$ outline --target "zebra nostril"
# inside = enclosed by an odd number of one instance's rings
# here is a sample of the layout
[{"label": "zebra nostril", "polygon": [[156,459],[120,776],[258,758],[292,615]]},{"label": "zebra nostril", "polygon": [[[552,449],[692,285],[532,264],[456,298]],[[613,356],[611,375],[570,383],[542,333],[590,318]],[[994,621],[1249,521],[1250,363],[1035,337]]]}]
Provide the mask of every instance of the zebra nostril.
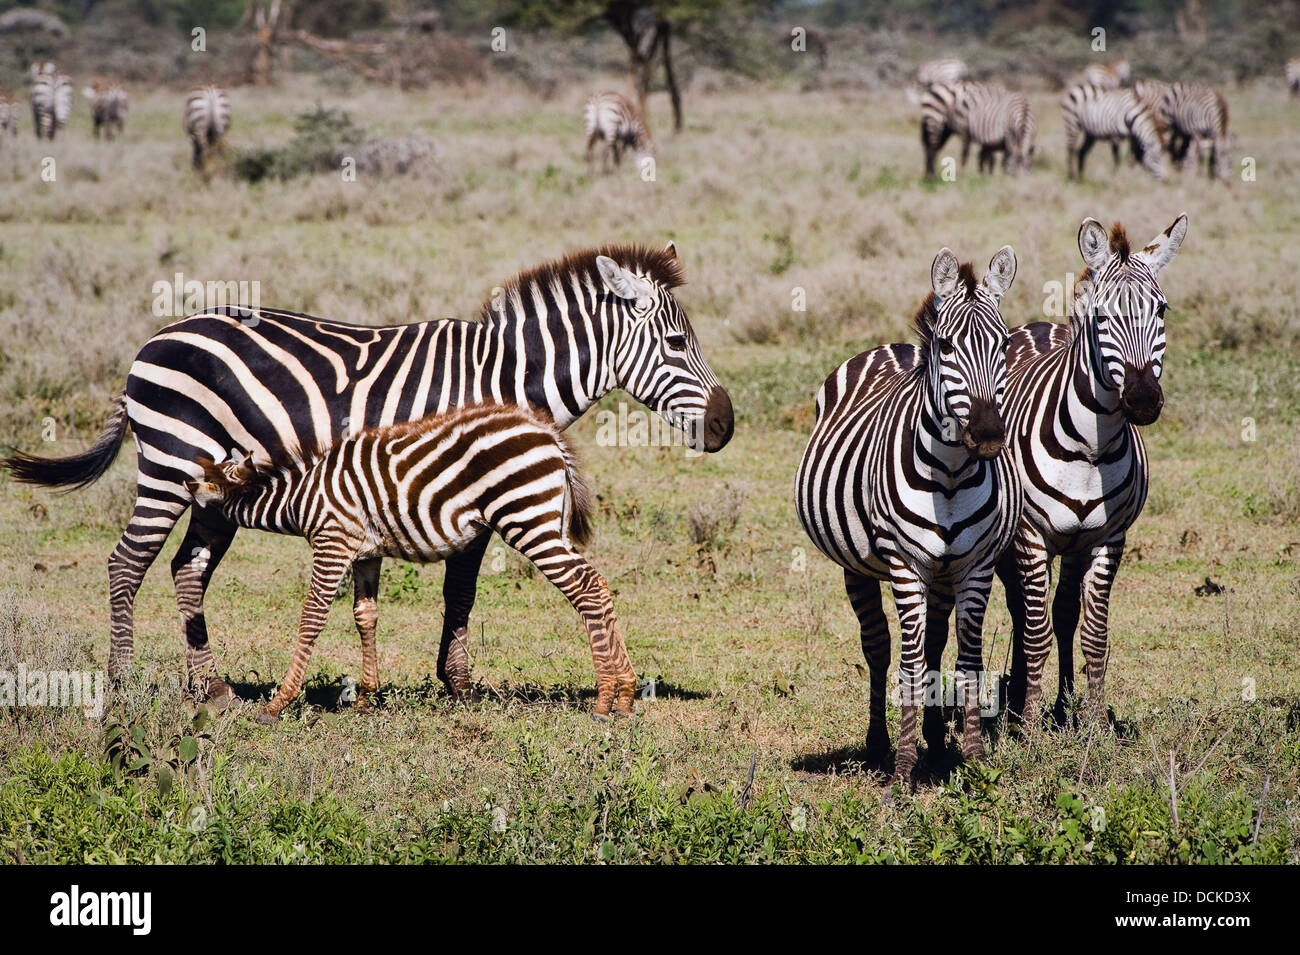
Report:
[{"label": "zebra nostril", "polygon": [[721,386],[715,386],[711,392],[705,409],[704,450],[708,452],[716,452],[728,443],[734,432],[734,412],[729,396]]}]

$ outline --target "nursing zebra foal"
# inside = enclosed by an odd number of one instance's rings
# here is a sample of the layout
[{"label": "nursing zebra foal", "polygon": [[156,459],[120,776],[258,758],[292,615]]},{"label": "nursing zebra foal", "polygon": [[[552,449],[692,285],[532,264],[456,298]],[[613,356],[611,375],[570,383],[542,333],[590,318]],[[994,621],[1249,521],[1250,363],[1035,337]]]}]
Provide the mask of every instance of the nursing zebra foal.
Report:
[{"label": "nursing zebra foal", "polygon": [[1082,179],[1086,156],[1097,140],[1110,142],[1116,168],[1120,162],[1120,148],[1126,140],[1129,144],[1133,155],[1150,174],[1161,180],[1166,176],[1162,151],[1163,147],[1160,125],[1155,114],[1133,91],[1127,89],[1106,91],[1085,84],[1071,89],[1063,101],[1067,156],[1067,177]]},{"label": "nursing zebra foal", "polygon": [[192,90],[187,99],[184,114],[184,128],[192,143],[192,164],[195,169],[202,169],[207,156],[223,138],[231,125],[231,110],[228,93],[223,89],[212,84]]},{"label": "nursing zebra foal", "polygon": [[[1036,130],[1036,122],[1028,98],[1022,94],[1009,91],[999,86],[974,84],[965,103],[965,125],[971,140],[980,146],[979,167],[981,172],[993,173],[995,152],[1003,151],[1003,172],[1025,173],[1029,170]],[[967,152],[963,149],[963,168]]]},{"label": "nursing zebra foal", "polygon": [[862,648],[871,674],[867,748],[870,761],[882,762],[889,752],[885,706],[890,637],[881,599],[881,581],[891,584],[901,631],[899,678],[902,694],[901,726],[893,781],[909,783],[916,763],[916,707],[924,706],[924,734],[932,757],[943,748],[946,735],[939,699],[930,698],[940,686],[937,657],[926,661],[930,647],[942,651],[954,605],[957,613],[958,679],[965,703],[962,755],[970,759],[984,754],[978,691],[982,676],[982,625],[996,560],[1010,540],[1021,509],[1015,472],[1003,448],[1005,434],[1000,409],[1006,374],[1007,331],[997,305],[1016,274],[1015,252],[1007,245],[993,257],[983,283],[945,247],[933,261],[931,290],[913,320],[921,345],[885,345],[857,355],[840,366],[823,384],[816,401],[817,422],[796,474],[795,503],[801,523],[820,551],[844,569],[846,590],[860,624]]},{"label": "nursing zebra foal", "polygon": [[84,89],[83,93],[90,101],[92,114],[94,137],[99,140],[102,131],[105,139],[111,141],[115,136],[122,133],[128,108],[128,96],[120,83],[109,81],[96,81],[93,86]]},{"label": "nursing zebra foal", "polygon": [[1203,141],[1210,144],[1207,165],[1210,178],[1219,178],[1229,181],[1228,108],[1225,98],[1217,90],[1199,83],[1175,82],[1166,90],[1162,99],[1161,112],[1170,126],[1170,152],[1180,165],[1185,162],[1189,149],[1193,150],[1194,164],[1199,167]]},{"label": "nursing zebra foal", "polygon": [[[619,387],[688,434],[689,444],[711,453],[725,447],[733,432],[732,403],[703,356],[688,319],[672,293],[685,279],[673,244],[660,251],[627,244],[587,249],[509,278],[482,310],[479,322],[436,320],[397,326],[367,327],[268,309],[218,307],[172,322],[146,343],[131,366],[123,397],[96,445],[81,454],[52,460],[17,453],[3,462],[19,479],[48,486],[79,487],[94,481],[110,467],[130,425],[137,445],[137,499],[132,517],[109,561],[111,621],[110,673],[121,672],[134,656],[133,603],[142,580],[173,527],[193,501],[186,483],[204,477],[204,461],[224,460],[229,448],[239,448],[263,462],[280,459],[296,447],[323,447],[362,429],[417,419],[458,406],[486,401],[537,408],[564,430],[605,394]],[[194,510],[171,568],[186,642],[186,668],[193,692],[227,702],[234,694],[216,675],[203,609],[204,593],[237,528],[217,512]],[[437,676],[457,695],[471,685],[464,645],[478,571],[490,537],[486,532],[446,563],[444,620]]]},{"label": "nursing zebra foal", "polygon": [[636,682],[605,581],[576,549],[589,541],[593,499],[571,451],[554,425],[520,406],[472,405],[420,420],[367,430],[342,440],[324,452],[306,451],[260,467],[251,457],[206,466],[205,478],[188,483],[197,505],[217,510],[232,524],[307,538],[313,555],[310,590],[301,613],[297,647],[280,688],[258,719],[270,723],[298,696],[315,642],[348,568],[354,573],[354,618],[362,643],[363,675],[359,704],[379,688],[376,639],[379,568],[383,556],[432,563],[473,547],[479,538],[493,531],[530,560],[571,602],[585,624],[598,677],[596,717],[631,713]]},{"label": "nursing zebra foal", "polygon": [[[1164,400],[1160,383],[1165,349],[1165,297],[1156,278],[1178,251],[1188,229],[1185,213],[1143,248],[1134,250],[1118,222],[1109,235],[1096,219],[1083,220],[1077,243],[1086,267],[1076,283],[1068,326],[1042,322],[1021,326],[1012,336],[1004,410],[1010,451],[1024,491],[1024,511],[1012,546],[997,565],[1013,621],[1014,645],[1009,707],[1013,719],[1032,727],[1038,723],[1042,673],[1054,629],[1060,654],[1060,691],[1054,713],[1062,723],[1074,689],[1073,638],[1082,614],[1080,637],[1088,675],[1090,716],[1103,714],[1110,592],[1122,557],[1127,531],[1143,509],[1148,489],[1148,461],[1139,428],[1158,419]],[[1059,556],[1060,565],[1049,625],[1050,562]]]},{"label": "nursing zebra foal", "polygon": [[624,149],[630,148],[639,153],[653,153],[654,145],[647,125],[637,106],[617,92],[602,92],[591,96],[584,108],[584,121],[587,140],[586,157],[590,164],[593,147],[600,141],[606,145],[602,157],[602,167],[608,169],[611,156],[615,165],[620,165]]},{"label": "nursing zebra foal", "polygon": [[38,139],[53,140],[60,129],[65,126],[70,116],[74,90],[68,76],[59,72],[53,63],[32,64],[31,104],[35,132]]}]

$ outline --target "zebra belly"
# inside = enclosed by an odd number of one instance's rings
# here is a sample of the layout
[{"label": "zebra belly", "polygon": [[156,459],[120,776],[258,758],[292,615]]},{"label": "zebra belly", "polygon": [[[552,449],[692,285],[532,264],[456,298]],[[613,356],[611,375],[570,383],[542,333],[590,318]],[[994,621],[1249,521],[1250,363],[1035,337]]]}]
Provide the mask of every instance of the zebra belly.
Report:
[{"label": "zebra belly", "polygon": [[1025,517],[1041,534],[1050,552],[1056,554],[1086,551],[1123,533],[1136,520],[1145,498],[1147,481],[1133,482],[1130,467],[1113,467],[1102,470],[1083,463],[1077,463],[1062,473],[1049,490],[1039,487],[1027,487],[1025,493]]}]

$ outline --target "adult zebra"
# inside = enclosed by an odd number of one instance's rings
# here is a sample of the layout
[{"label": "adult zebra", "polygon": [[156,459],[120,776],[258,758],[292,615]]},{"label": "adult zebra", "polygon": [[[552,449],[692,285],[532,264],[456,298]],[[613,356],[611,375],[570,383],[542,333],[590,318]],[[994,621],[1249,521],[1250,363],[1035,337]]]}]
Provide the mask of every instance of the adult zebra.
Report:
[{"label": "adult zebra", "polygon": [[54,139],[59,130],[65,126],[70,115],[73,96],[73,91],[70,78],[57,70],[53,63],[32,64],[32,79],[31,104],[33,115],[34,129],[38,139]]},{"label": "adult zebra", "polygon": [[[133,654],[133,602],[141,582],[171,529],[192,501],[184,482],[203,476],[202,460],[221,461],[231,448],[241,448],[264,462],[295,447],[322,446],[361,428],[418,418],[462,404],[485,401],[526,405],[545,411],[563,430],[607,392],[620,387],[690,435],[691,443],[711,453],[724,447],[734,431],[731,401],[701,353],[694,332],[672,293],[685,279],[671,242],[663,251],[625,244],[585,250],[515,275],[483,306],[480,322],[441,320],[399,326],[365,327],[273,310],[222,307],[183,318],[162,329],[143,346],[130,370],[123,398],[95,446],[81,454],[52,460],[17,454],[3,462],[19,479],[48,486],[83,487],[104,473],[112,462],[130,424],[138,449],[138,491],[134,514],[109,562],[112,633],[109,672],[119,672]],[[220,701],[231,697],[230,687],[216,679],[203,611],[203,593],[237,529],[219,515],[197,508],[171,567],[186,638],[187,671],[192,689]],[[487,534],[448,562],[444,586],[446,607],[437,675],[458,695],[471,685],[463,643],[479,568],[488,540]]]},{"label": "adult zebra", "polygon": [[935,174],[934,163],[939,151],[952,135],[960,136],[963,144],[962,163],[963,169],[969,154],[970,135],[966,120],[966,102],[980,84],[964,81],[948,83],[934,83],[927,88],[921,98],[921,139],[925,155],[925,178],[933,178]]},{"label": "adult zebra", "polygon": [[109,141],[122,133],[128,108],[128,98],[125,90],[120,82],[96,80],[91,87],[83,89],[83,93],[90,101],[92,114],[94,137],[99,140],[102,131],[105,139]]},{"label": "adult zebra", "polygon": [[214,85],[206,85],[193,90],[187,97],[183,120],[184,128],[192,143],[192,164],[195,169],[202,170],[207,156],[225,135],[231,125],[231,109],[228,95],[225,90]]},{"label": "adult zebra", "polygon": [[[1139,428],[1157,420],[1164,400],[1160,383],[1165,349],[1165,297],[1156,278],[1178,251],[1187,231],[1187,216],[1183,214],[1139,251],[1131,249],[1126,233],[1117,222],[1110,234],[1093,218],[1083,220],[1077,242],[1086,267],[1076,283],[1068,326],[1039,321],[1023,326],[1012,335],[1004,410],[1010,451],[1023,485],[1024,511],[1012,545],[998,563],[998,575],[1005,585],[1015,633],[1009,711],[1027,726],[1037,725],[1042,673],[1054,628],[1060,653],[1060,692],[1054,713],[1061,722],[1074,689],[1073,638],[1082,613],[1081,643],[1087,667],[1091,714],[1102,713],[1108,645],[1108,600],[1123,552],[1126,533],[1142,511],[1148,488],[1148,461]],[[1051,584],[1050,561],[1060,557],[1059,578],[1048,624],[1047,599]]]},{"label": "adult zebra", "polygon": [[624,148],[631,148],[639,153],[653,153],[654,145],[648,127],[639,109],[630,100],[618,93],[607,91],[593,95],[584,106],[584,122],[587,139],[586,156],[589,164],[593,148],[599,142],[605,142],[605,149],[602,155],[602,168],[607,170],[611,156],[615,166],[620,165]]},{"label": "adult zebra", "polygon": [[923,63],[917,68],[914,78],[915,84],[923,89],[938,83],[955,83],[965,79],[969,72],[966,62],[957,57],[949,57],[930,60]]},{"label": "adult zebra", "polygon": [[1062,103],[1066,130],[1067,177],[1082,179],[1086,156],[1098,139],[1110,142],[1116,168],[1120,161],[1120,146],[1127,139],[1134,156],[1150,174],[1161,180],[1165,178],[1160,127],[1156,117],[1148,106],[1132,91],[1127,89],[1106,91],[1085,84],[1071,89]]},{"label": "adult zebra", "polygon": [[1199,166],[1203,141],[1209,141],[1210,145],[1207,167],[1210,178],[1221,178],[1229,182],[1228,107],[1225,99],[1219,91],[1200,83],[1174,82],[1165,92],[1161,101],[1161,112],[1169,124],[1171,136],[1170,151],[1177,163],[1184,163],[1190,148],[1194,150],[1194,163]]},{"label": "adult zebra", "polygon": [[636,681],[605,581],[576,549],[589,541],[594,500],[573,455],[553,423],[520,406],[481,403],[426,418],[363,431],[323,450],[312,449],[262,468],[246,459],[208,467],[204,480],[190,484],[197,505],[214,507],[234,524],[307,538],[313,552],[311,587],[300,618],[299,638],[290,669],[258,721],[272,723],[299,692],[313,646],[349,566],[354,568],[354,619],[363,644],[363,676],[358,704],[379,687],[375,638],[380,560],[386,556],[433,563],[469,547],[479,537],[494,531],[529,559],[571,602],[585,624],[598,677],[595,717],[632,713]]},{"label": "adult zebra", "polygon": [[[1003,172],[1025,173],[1029,170],[1036,130],[1036,121],[1027,97],[999,86],[976,84],[965,102],[965,124],[971,140],[980,145],[979,166],[981,172],[993,173],[995,152],[1003,151]],[[963,149],[963,167],[967,157]]]},{"label": "adult zebra", "polygon": [[938,706],[927,705],[938,673],[925,673],[927,643],[942,647],[954,603],[957,613],[959,683],[964,692],[963,757],[983,755],[978,687],[982,677],[982,624],[997,557],[1008,544],[1019,516],[1019,492],[1014,469],[1003,451],[1004,429],[999,409],[1005,381],[1007,332],[997,306],[1016,274],[1015,252],[1007,245],[993,257],[983,283],[945,247],[933,261],[931,290],[913,320],[921,345],[885,345],[857,355],[840,366],[824,383],[816,399],[817,420],[797,473],[794,502],[801,522],[818,549],[844,569],[846,590],[860,624],[862,648],[870,670],[870,704],[867,743],[869,760],[879,763],[888,754],[889,738],[885,723],[885,683],[889,662],[889,631],[881,601],[881,580],[891,584],[901,629],[899,680],[902,690],[902,715],[894,781],[909,783],[916,761],[916,707],[925,705],[924,734],[932,755],[942,749],[946,732]]}]

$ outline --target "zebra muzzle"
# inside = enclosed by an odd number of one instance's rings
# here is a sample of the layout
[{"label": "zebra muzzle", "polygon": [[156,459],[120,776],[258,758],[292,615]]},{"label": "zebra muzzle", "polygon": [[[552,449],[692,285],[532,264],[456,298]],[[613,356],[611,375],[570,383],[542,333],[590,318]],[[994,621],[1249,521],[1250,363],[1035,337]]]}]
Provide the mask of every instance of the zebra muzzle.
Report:
[{"label": "zebra muzzle", "polygon": [[972,399],[968,420],[961,434],[962,442],[970,455],[981,460],[991,460],[1001,452],[1005,444],[1005,426],[999,411],[993,402],[982,399]]},{"label": "zebra muzzle", "polygon": [[1128,420],[1135,425],[1144,426],[1154,423],[1160,415],[1164,401],[1163,391],[1154,370],[1154,364],[1149,362],[1144,368],[1140,369],[1131,364],[1125,363],[1124,383],[1121,398],[1121,409]]},{"label": "zebra muzzle", "polygon": [[705,410],[703,426],[703,449],[710,453],[718,451],[728,443],[734,432],[734,412],[729,396],[725,389],[718,385],[713,388],[709,396]]}]

